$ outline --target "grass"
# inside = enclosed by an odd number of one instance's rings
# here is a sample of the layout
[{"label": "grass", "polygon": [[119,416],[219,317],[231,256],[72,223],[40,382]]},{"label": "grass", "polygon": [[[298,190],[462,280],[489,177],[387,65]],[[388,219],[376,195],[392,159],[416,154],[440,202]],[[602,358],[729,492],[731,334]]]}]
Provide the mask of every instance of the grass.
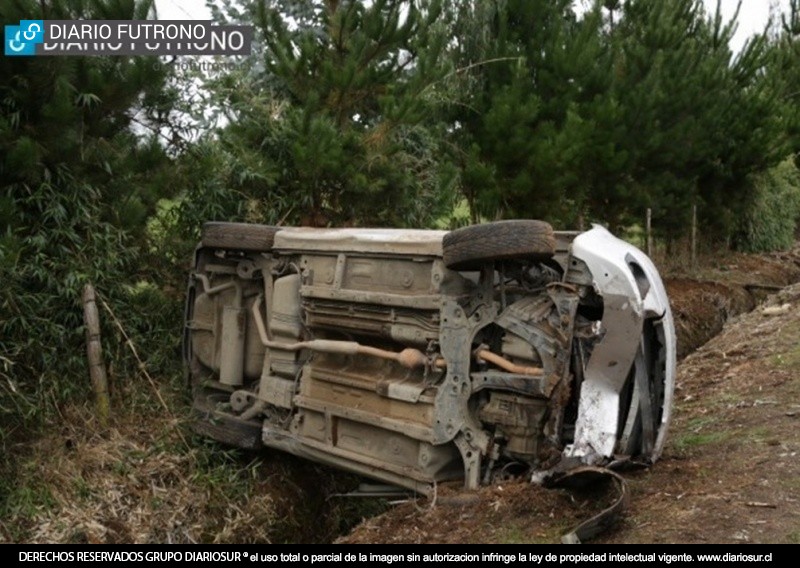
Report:
[{"label": "grass", "polygon": [[0,542],[81,543],[85,542],[260,543],[330,542],[362,520],[387,510],[384,501],[361,499],[330,499],[331,494],[353,490],[358,479],[278,452],[256,454],[226,447],[191,433],[187,420],[187,402],[181,379],[169,378],[156,383],[169,410],[153,395],[153,388],[142,380],[121,381],[112,398],[113,415],[108,428],[100,429],[88,401],[63,404],[58,427],[49,427],[49,433],[17,445],[12,459],[7,454],[0,470]]},{"label": "grass", "polygon": [[783,486],[794,492],[800,492],[800,476],[796,475],[791,475],[782,477],[779,482]]},{"label": "grass", "polygon": [[775,440],[775,434],[771,429],[763,426],[758,426],[747,431],[744,437],[745,440],[757,443],[769,444]]},{"label": "grass", "polygon": [[716,423],[716,419],[710,416],[699,416],[689,420],[684,429],[693,433],[696,433],[708,426]]},{"label": "grass", "polygon": [[3,496],[0,500],[0,543],[4,540],[11,542],[24,542],[28,533],[29,524],[28,520],[34,517],[41,512],[53,509],[57,503],[48,485],[32,478],[18,487],[11,487],[10,480],[4,480],[0,488],[0,492]]},{"label": "grass", "polygon": [[530,536],[518,526],[514,525],[513,526],[505,527],[498,536],[499,543],[504,544],[527,544],[532,543]]},{"label": "grass", "polygon": [[681,451],[687,451],[699,447],[722,442],[730,438],[732,432],[720,431],[715,432],[699,433],[689,433],[678,437],[674,443],[677,449]]},{"label": "grass", "polygon": [[49,509],[55,506],[56,501],[48,485],[37,480],[32,479],[18,487],[13,491],[7,493],[1,510],[3,517],[12,516],[29,517],[34,515],[43,510]]},{"label": "grass", "polygon": [[779,368],[797,368],[800,364],[800,321],[795,321],[781,329],[781,339],[785,346],[785,351],[772,355],[769,360],[772,365]]},{"label": "grass", "polygon": [[693,448],[718,441],[717,435],[705,434],[700,435],[698,434],[688,434],[690,435],[685,435],[675,440],[675,445],[676,449],[682,452],[693,449]]},{"label": "grass", "polygon": [[498,544],[551,544],[560,542],[562,536],[570,531],[575,527],[564,524],[560,527],[549,527],[545,530],[535,532],[529,527],[522,526],[515,524],[511,524],[498,530],[496,539]]},{"label": "grass", "polygon": [[800,346],[798,346],[793,349],[785,353],[778,354],[770,356],[770,363],[776,367],[793,369],[800,366]]}]

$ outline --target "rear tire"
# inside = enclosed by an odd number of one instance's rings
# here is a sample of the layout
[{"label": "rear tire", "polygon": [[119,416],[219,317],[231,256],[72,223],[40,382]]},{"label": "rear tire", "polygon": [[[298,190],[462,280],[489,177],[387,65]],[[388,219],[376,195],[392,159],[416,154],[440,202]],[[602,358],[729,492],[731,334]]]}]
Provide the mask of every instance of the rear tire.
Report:
[{"label": "rear tire", "polygon": [[203,247],[223,249],[230,249],[248,251],[268,252],[272,250],[275,234],[282,228],[273,226],[256,224],[221,222],[208,222],[203,225],[201,242]]},{"label": "rear tire", "polygon": [[443,237],[443,259],[446,267],[455,270],[478,270],[487,262],[507,260],[522,260],[543,261],[551,258],[555,254],[556,240],[551,224],[536,220],[509,220],[469,226],[449,232]]}]

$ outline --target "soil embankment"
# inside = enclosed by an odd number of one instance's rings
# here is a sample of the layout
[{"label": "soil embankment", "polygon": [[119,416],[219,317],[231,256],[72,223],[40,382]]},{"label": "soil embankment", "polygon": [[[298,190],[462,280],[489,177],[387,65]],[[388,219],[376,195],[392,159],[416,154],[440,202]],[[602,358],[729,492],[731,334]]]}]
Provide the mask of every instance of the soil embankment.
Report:
[{"label": "soil embankment", "polygon": [[772,293],[800,280],[800,248],[789,252],[758,255],[736,253],[706,259],[699,264],[700,268],[671,270],[665,282],[673,312],[678,340],[678,358],[682,359],[719,333],[727,320],[736,315],[750,311]]}]

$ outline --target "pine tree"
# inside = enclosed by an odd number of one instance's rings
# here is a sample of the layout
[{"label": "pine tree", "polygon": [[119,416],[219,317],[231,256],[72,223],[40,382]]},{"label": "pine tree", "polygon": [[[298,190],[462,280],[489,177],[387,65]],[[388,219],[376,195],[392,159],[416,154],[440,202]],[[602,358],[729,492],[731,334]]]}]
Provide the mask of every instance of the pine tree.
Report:
[{"label": "pine tree", "polygon": [[729,46],[736,21],[723,22],[719,10],[708,18],[700,0],[667,0],[657,3],[640,0],[629,0],[624,5],[623,14],[611,37],[614,53],[612,97],[622,109],[620,135],[615,141],[628,157],[625,168],[632,193],[612,194],[611,201],[625,201],[640,211],[647,207],[653,208],[656,225],[672,238],[686,232],[692,204],[698,205],[707,230],[723,238],[733,229],[746,187],[747,175],[778,163],[786,149],[775,93],[764,73],[769,54],[764,34],[752,38],[735,58]]},{"label": "pine tree", "polygon": [[280,221],[315,225],[344,224],[424,225],[437,216],[447,178],[436,157],[438,141],[431,112],[436,83],[444,74],[439,57],[445,37],[435,31],[441,11],[438,1],[403,0],[281,1],[230,4],[219,19],[251,18],[256,22],[258,43],[263,46],[239,72],[211,85],[216,97],[228,111],[228,125],[219,132],[219,150],[229,156],[227,182],[249,201],[260,221]]},{"label": "pine tree", "polygon": [[461,188],[473,211],[473,218],[526,216],[566,223],[576,223],[591,187],[590,175],[596,155],[605,151],[593,143],[599,136],[594,119],[598,95],[608,88],[608,54],[598,35],[600,12],[596,9],[578,19],[569,0],[549,1],[510,0],[502,3],[483,1],[457,3],[452,9],[453,30],[457,40],[450,45],[450,54],[458,71],[452,88],[451,137],[455,163],[460,167]]}]

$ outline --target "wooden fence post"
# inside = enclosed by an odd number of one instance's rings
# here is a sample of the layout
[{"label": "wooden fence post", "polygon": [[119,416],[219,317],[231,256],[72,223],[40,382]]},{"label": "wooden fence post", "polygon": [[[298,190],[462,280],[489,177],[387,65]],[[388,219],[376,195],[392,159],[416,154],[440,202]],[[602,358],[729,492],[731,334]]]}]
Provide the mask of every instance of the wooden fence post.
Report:
[{"label": "wooden fence post", "polygon": [[84,318],[86,333],[87,356],[92,387],[95,397],[95,401],[98,418],[102,427],[106,427],[110,411],[110,404],[106,368],[103,361],[99,319],[95,291],[91,284],[86,284],[83,290]]},{"label": "wooden fence post", "polygon": [[691,262],[692,266],[696,266],[697,246],[697,205],[695,204],[692,208],[692,216],[691,239]]}]

